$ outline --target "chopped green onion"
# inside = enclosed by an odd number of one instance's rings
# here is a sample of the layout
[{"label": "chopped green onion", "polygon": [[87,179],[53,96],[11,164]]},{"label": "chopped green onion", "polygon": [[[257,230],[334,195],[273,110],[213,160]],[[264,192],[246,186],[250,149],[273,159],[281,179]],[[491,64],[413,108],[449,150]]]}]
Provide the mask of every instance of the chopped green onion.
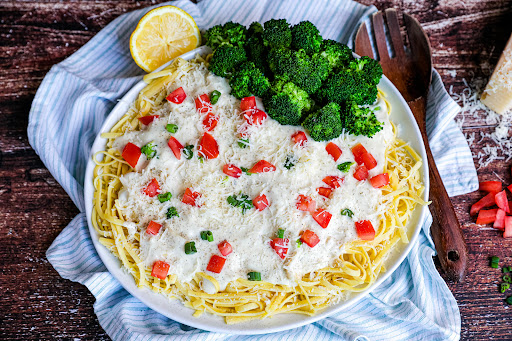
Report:
[{"label": "chopped green onion", "polygon": [[177,211],[176,207],[169,207],[169,208],[166,215],[168,219],[172,218],[173,217],[179,217],[179,215]]},{"label": "chopped green onion", "polygon": [[503,274],[504,273],[510,272],[510,267],[503,267],[502,270]]},{"label": "chopped green onion", "polygon": [[303,243],[301,239],[300,238],[296,240],[297,246],[297,248],[300,248]]},{"label": "chopped green onion", "polygon": [[192,254],[197,252],[197,250],[195,246],[195,242],[189,242],[185,244],[185,253],[188,254]]},{"label": "chopped green onion", "polygon": [[294,155],[288,155],[285,161],[284,166],[285,168],[289,170],[293,167],[294,167],[298,160]]},{"label": "chopped green onion", "polygon": [[235,207],[240,207],[242,208],[242,212],[244,215],[246,211],[254,207],[252,200],[249,199],[248,195],[244,194],[239,194],[239,196],[228,196],[227,201],[229,204]]},{"label": "chopped green onion", "polygon": [[211,231],[201,231],[200,234],[202,240],[207,240],[208,242],[212,242],[213,240],[213,235]]},{"label": "chopped green onion", "polygon": [[238,142],[238,146],[241,148],[245,148],[247,147],[249,143],[249,139],[239,139]]},{"label": "chopped green onion", "polygon": [[499,259],[500,261],[499,257],[495,256],[494,255],[491,259],[491,267],[494,268],[499,268]]},{"label": "chopped green onion", "polygon": [[355,163],[350,161],[348,162],[344,162],[338,165],[337,167],[341,172],[345,172],[345,173],[349,171],[351,166]]},{"label": "chopped green onion", "polygon": [[201,164],[204,163],[204,157],[201,155],[199,155],[198,158]]},{"label": "chopped green onion", "polygon": [[176,133],[178,130],[178,126],[175,124],[167,124],[166,126],[166,130],[171,133]]},{"label": "chopped green onion", "polygon": [[500,288],[500,292],[503,293],[510,288],[510,284],[508,283],[501,283]]},{"label": "chopped green onion", "polygon": [[169,192],[166,193],[158,194],[157,199],[158,197],[158,200],[162,203],[168,201],[172,198],[172,194]]},{"label": "chopped green onion", "polygon": [[192,145],[186,145],[183,150],[183,153],[186,159],[191,159],[193,156],[193,150],[194,146]]},{"label": "chopped green onion", "polygon": [[241,166],[241,170],[247,175],[251,175],[253,173],[250,173],[248,168],[242,167]]},{"label": "chopped green onion", "polygon": [[156,157],[156,151],[155,147],[156,147],[155,143],[153,141],[145,145],[141,148],[141,152],[146,155],[146,156],[148,159],[152,159],[155,155]]},{"label": "chopped green onion", "polygon": [[507,304],[512,305],[512,296],[509,296],[506,300]]},{"label": "chopped green onion", "polygon": [[259,272],[249,272],[248,275],[248,279],[251,281],[261,281],[261,273]]},{"label": "chopped green onion", "polygon": [[236,200],[236,196],[228,196],[227,201],[230,205],[237,207],[239,203],[237,199]]},{"label": "chopped green onion", "polygon": [[278,229],[278,233],[277,234],[278,238],[284,238],[284,234],[285,230],[283,229]]},{"label": "chopped green onion", "polygon": [[341,212],[341,215],[350,217],[351,219],[354,213],[349,209],[347,207],[345,210],[344,208]]},{"label": "chopped green onion", "polygon": [[510,276],[506,275],[504,276],[503,277],[503,281],[508,283],[512,283],[512,280]]},{"label": "chopped green onion", "polygon": [[219,91],[215,90],[211,92],[210,97],[210,101],[212,105],[216,104],[218,101],[221,94]]}]

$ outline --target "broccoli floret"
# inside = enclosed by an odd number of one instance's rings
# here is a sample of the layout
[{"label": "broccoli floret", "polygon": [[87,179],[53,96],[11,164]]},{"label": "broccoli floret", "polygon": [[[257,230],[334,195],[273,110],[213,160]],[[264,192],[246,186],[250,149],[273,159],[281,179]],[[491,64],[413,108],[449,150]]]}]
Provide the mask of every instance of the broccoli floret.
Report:
[{"label": "broccoli floret", "polygon": [[315,25],[308,21],[303,21],[298,24],[292,27],[291,31],[292,33],[292,47],[297,50],[303,49],[309,56],[320,51],[321,45],[323,39]]},{"label": "broccoli floret", "polygon": [[348,101],[353,101],[360,105],[367,104],[371,104],[375,102],[377,95],[377,86],[368,82],[363,73],[357,72],[351,69],[342,69],[337,73],[332,73],[324,83],[316,95],[324,102],[334,102],[342,106]]},{"label": "broccoli floret", "polygon": [[248,58],[250,60],[255,64],[256,68],[260,69],[264,74],[269,75],[269,67],[267,61],[268,52],[268,48],[264,46],[262,37],[263,27],[257,22],[253,22],[250,26],[248,30],[248,38],[245,47]]},{"label": "broccoli floret", "polygon": [[355,102],[349,102],[344,109],[341,114],[341,118],[342,124],[346,131],[354,135],[363,135],[369,137],[373,137],[375,134],[383,129],[383,123],[378,121],[375,115],[370,108],[358,106]]},{"label": "broccoli floret", "polygon": [[283,79],[278,79],[272,84],[271,91],[271,95],[264,97],[264,102],[265,108],[270,117],[276,120],[283,125],[299,125],[304,111],[311,110],[312,102],[307,93],[296,85]]},{"label": "broccoli floret", "polygon": [[283,47],[287,48],[291,46],[292,36],[290,26],[286,20],[287,19],[272,19],[264,23],[263,39],[265,46],[272,48],[276,48]]},{"label": "broccoli floret", "polygon": [[371,84],[377,85],[379,83],[383,73],[381,65],[375,60],[366,56],[364,56],[359,59],[354,59],[349,63],[349,67],[354,70],[361,73],[364,78]]},{"label": "broccoli floret", "polygon": [[292,72],[293,68],[293,64],[291,60],[293,53],[294,52],[286,48],[276,48],[270,50],[268,54],[268,62],[270,70],[277,76],[281,78],[288,78],[288,74]]},{"label": "broccoli floret", "polygon": [[351,49],[347,46],[339,42],[332,40],[328,39],[323,41],[321,47],[321,51],[318,55],[327,59],[331,70],[334,69],[338,69],[349,65],[350,61],[354,60]]},{"label": "broccoli floret", "polygon": [[326,105],[317,111],[307,116],[302,125],[308,132],[311,137],[316,141],[324,141],[334,139],[341,135],[343,129],[342,122],[340,115],[340,107],[338,104],[331,102]]},{"label": "broccoli floret", "polygon": [[254,22],[250,24],[250,25],[247,32],[249,37],[251,36],[263,34],[263,26],[258,22]]},{"label": "broccoli floret", "polygon": [[246,42],[246,38],[247,30],[244,26],[238,23],[229,22],[223,25],[216,25],[209,29],[205,33],[205,38],[206,44],[214,50],[216,50],[220,45],[227,44],[235,46],[243,47]]},{"label": "broccoli floret", "polygon": [[254,63],[250,62],[245,62],[240,66],[239,70],[235,71],[230,79],[231,93],[234,97],[241,98],[250,96],[253,94],[260,97],[264,96],[270,87],[270,83],[260,70],[255,67]]},{"label": "broccoli floret", "polygon": [[227,45],[229,44],[224,44],[218,47],[214,52],[211,60],[209,66],[209,70],[215,74],[219,76],[226,77],[230,77],[236,66],[241,63],[247,60],[247,57],[245,51],[242,47]]}]

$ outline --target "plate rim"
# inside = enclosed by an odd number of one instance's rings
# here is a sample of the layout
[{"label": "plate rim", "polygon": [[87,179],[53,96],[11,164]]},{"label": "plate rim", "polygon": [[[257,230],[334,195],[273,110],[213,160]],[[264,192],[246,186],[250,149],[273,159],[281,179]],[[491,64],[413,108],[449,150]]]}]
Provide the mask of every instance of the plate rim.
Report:
[{"label": "plate rim", "polygon": [[[414,229],[408,244],[401,250],[393,265],[389,267],[385,273],[380,275],[372,285],[363,291],[353,294],[346,300],[336,303],[313,316],[305,316],[299,321],[287,323],[280,326],[273,326],[266,328],[249,328],[248,322],[232,325],[226,324],[223,319],[218,325],[203,323],[200,317],[192,317],[193,309],[185,307],[180,300],[175,300],[186,310],[190,310],[190,318],[183,318],[179,315],[173,315],[171,311],[166,311],[154,302],[142,297],[144,290],[160,297],[165,297],[164,295],[154,292],[147,288],[134,288],[123,281],[119,277],[121,272],[126,272],[119,260],[103,245],[99,241],[99,235],[92,225],[92,202],[94,190],[93,181],[93,172],[95,165],[93,158],[94,153],[104,147],[107,140],[101,137],[102,133],[110,130],[113,125],[127,112],[118,113],[124,106],[131,104],[138,94],[147,84],[142,80],[133,85],[118,101],[118,102],[105,118],[100,130],[96,136],[90,150],[84,180],[84,196],[88,229],[94,246],[99,257],[111,275],[120,283],[122,287],[148,307],[174,321],[196,328],[213,332],[237,334],[242,335],[252,335],[281,332],[316,322],[350,307],[365,297],[391,276],[402,263],[416,244],[428,210],[427,206],[417,207],[420,211],[415,228],[411,225],[408,229]],[[425,148],[419,128],[409,107],[404,99],[396,88],[387,77],[383,76],[381,80],[386,87],[390,88],[413,123],[414,135],[418,138],[419,148],[418,152],[423,160],[427,159]],[[425,189],[421,199],[428,201],[429,183],[428,162],[423,162],[421,169]],[[207,54],[212,51],[208,46],[201,46],[178,57],[189,61],[198,54]],[[174,59],[158,68],[155,72],[159,71],[172,63]],[[114,121],[113,116],[117,113],[118,119]],[[134,278],[129,275],[132,280],[135,286]],[[278,315],[272,319],[278,319]]]}]

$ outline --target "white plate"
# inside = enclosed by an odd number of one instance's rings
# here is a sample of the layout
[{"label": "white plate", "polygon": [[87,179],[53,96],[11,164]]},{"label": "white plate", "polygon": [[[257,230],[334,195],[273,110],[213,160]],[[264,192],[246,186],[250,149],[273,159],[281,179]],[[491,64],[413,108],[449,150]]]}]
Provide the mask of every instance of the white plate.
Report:
[{"label": "white plate", "polygon": [[[121,268],[121,262],[104,246],[99,241],[98,235],[91,222],[93,195],[93,170],[95,166],[91,156],[98,151],[104,150],[107,139],[100,137],[101,133],[109,131],[128,110],[146,84],[142,81],[134,86],[117,104],[107,118],[93,144],[87,166],[85,177],[85,197],[87,220],[93,243],[100,257],[109,271],[122,285],[130,293],[152,309],[176,321],[193,327],[216,332],[239,334],[259,334],[276,332],[290,329],[314,322],[342,310],[348,310],[350,306],[364,297],[372,290],[388,278],[406,257],[416,240],[421,229],[421,224],[427,211],[427,207],[417,207],[409,223],[408,234],[411,243],[404,246],[400,242],[390,255],[386,262],[387,271],[379,277],[373,285],[363,292],[352,294],[350,298],[326,309],[312,317],[298,314],[282,314],[274,317],[261,320],[255,320],[233,325],[227,325],[222,317],[205,314],[198,318],[193,317],[193,310],[184,306],[180,300],[171,300],[146,288],[138,288],[132,276]],[[425,150],[419,129],[409,108],[399,92],[387,78],[383,77],[379,85],[392,107],[391,120],[399,127],[399,137],[406,141],[426,160]],[[423,199],[427,200],[429,189],[427,162],[424,162],[421,171],[425,187]],[[202,46],[181,56],[186,60],[192,59],[196,54],[206,54],[211,51],[208,47]],[[170,62],[161,67],[167,66]]]}]

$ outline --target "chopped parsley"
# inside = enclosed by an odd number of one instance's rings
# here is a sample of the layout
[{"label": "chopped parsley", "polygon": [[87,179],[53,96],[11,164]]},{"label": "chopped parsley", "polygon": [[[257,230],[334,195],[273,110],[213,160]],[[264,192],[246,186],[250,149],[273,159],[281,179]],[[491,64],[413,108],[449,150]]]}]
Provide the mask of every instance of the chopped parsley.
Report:
[{"label": "chopped parsley", "polygon": [[146,155],[147,159],[151,159],[156,156],[156,146],[154,142],[153,141],[145,145],[141,148],[141,152]]},{"label": "chopped parsley", "polygon": [[216,104],[218,101],[221,95],[221,93],[219,91],[215,90],[211,92],[210,97],[210,101],[212,105]]},{"label": "chopped parsley", "polygon": [[239,139],[238,142],[238,146],[241,148],[245,148],[247,147],[249,143],[249,139]]},{"label": "chopped parsley", "polygon": [[349,162],[344,162],[338,165],[337,167],[341,172],[345,172],[345,173],[349,171],[351,166],[355,163],[353,162],[347,161]]},{"label": "chopped parsley", "polygon": [[245,214],[246,211],[254,207],[252,200],[250,200],[248,195],[240,193],[238,196],[234,195],[227,198],[227,202],[234,207],[240,207],[242,210],[242,214]]},{"label": "chopped parsley", "polygon": [[285,161],[284,166],[285,168],[289,170],[293,167],[294,167],[298,160],[294,155],[288,155]]},{"label": "chopped parsley", "polygon": [[183,153],[186,159],[192,159],[193,155],[193,150],[194,146],[192,145],[186,145],[183,150]]},{"label": "chopped parsley", "polygon": [[168,219],[172,218],[173,217],[179,217],[179,215],[177,211],[176,207],[170,207],[168,210],[166,215]]}]

